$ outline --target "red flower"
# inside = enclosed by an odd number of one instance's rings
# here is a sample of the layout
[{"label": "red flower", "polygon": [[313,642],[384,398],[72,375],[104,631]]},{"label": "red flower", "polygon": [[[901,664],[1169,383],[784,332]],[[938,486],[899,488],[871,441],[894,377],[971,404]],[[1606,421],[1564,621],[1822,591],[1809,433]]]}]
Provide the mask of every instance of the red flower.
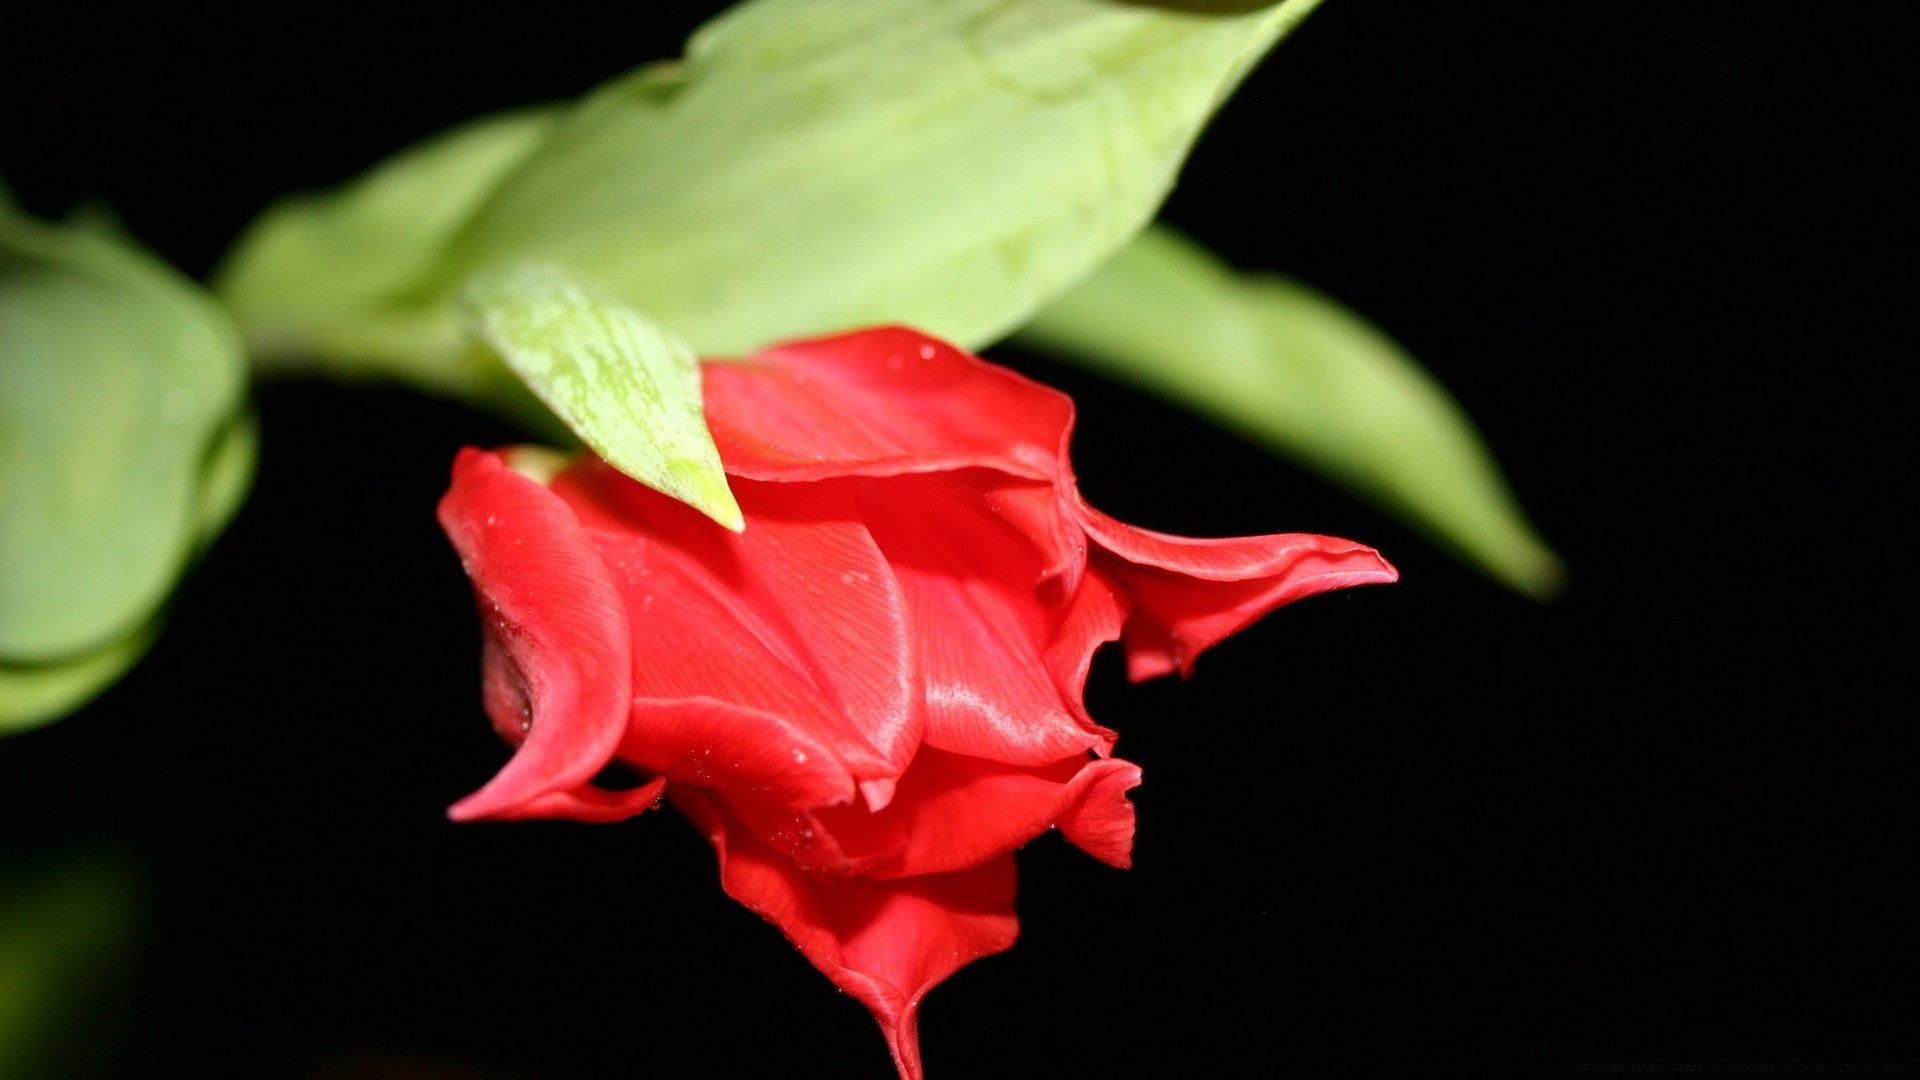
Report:
[{"label": "red flower", "polygon": [[[517,754],[489,784],[451,809],[455,819],[557,817],[611,822],[651,807],[666,789],[716,845],[726,892],[779,926],[808,959],[879,1018],[903,1078],[921,1076],[914,1019],[923,994],[969,960],[1007,949],[1015,939],[1013,851],[1051,826],[1099,860],[1129,865],[1137,766],[1110,756],[1115,735],[1089,718],[1080,699],[1093,650],[1120,638],[1133,679],[1189,670],[1198,653],[1273,608],[1320,591],[1396,578],[1371,548],[1311,534],[1200,541],[1133,529],[1084,504],[1065,456],[1074,410],[1065,396],[915,332],[891,327],[776,347],[747,362],[705,366],[706,413],[748,527],[738,536],[586,456],[543,484],[510,468],[502,455],[463,450],[438,514],[474,583],[485,616],[485,708]],[[614,760],[657,777],[637,791],[609,792],[591,781]]]}]

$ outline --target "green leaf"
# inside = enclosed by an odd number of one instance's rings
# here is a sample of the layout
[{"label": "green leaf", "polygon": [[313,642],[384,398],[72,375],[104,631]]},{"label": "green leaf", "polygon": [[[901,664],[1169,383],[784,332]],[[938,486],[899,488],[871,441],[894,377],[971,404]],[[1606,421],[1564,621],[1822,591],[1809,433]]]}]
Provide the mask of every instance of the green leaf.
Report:
[{"label": "green leaf", "polygon": [[116,681],[139,660],[157,635],[157,620],[119,642],[67,662],[33,666],[0,665],[0,735],[20,732],[46,724],[80,707]]},{"label": "green leaf", "polygon": [[1315,5],[1296,0],[1243,16],[1210,16],[1089,0],[752,0],[723,15],[694,36],[683,64],[640,71],[589,98],[505,181],[453,246],[448,271],[454,278],[504,259],[543,259],[576,268],[686,337],[704,355],[738,355],[778,339],[884,322],[905,322],[970,347],[992,342],[1099,264],[1152,217],[1204,122],[1256,60]]},{"label": "green leaf", "polygon": [[463,293],[463,307],[473,333],[498,353],[527,386],[600,456],[629,476],[701,511],[728,529],[739,531],[744,525],[704,418],[698,361],[691,349],[656,323],[563,270],[549,265],[518,263],[479,276]]},{"label": "green leaf", "polygon": [[[542,413],[489,349],[476,349],[458,321],[468,283],[511,264],[565,267],[634,312],[643,311],[708,355],[739,355],[776,340],[883,322],[904,322],[976,348],[1006,333],[1113,253],[1154,214],[1207,118],[1262,54],[1318,3],[1290,0],[1249,12],[1218,16],[1102,0],[749,0],[699,31],[682,62],[652,66],[613,83],[569,110],[482,121],[401,156],[338,194],[277,207],[247,234],[218,281],[258,357],[310,357],[337,375],[389,375],[540,422]],[[616,452],[615,464],[726,519],[731,510],[696,457],[678,479],[661,464],[690,445],[643,451],[645,432],[614,429],[610,401],[589,400],[621,379],[610,367],[564,371],[544,339],[528,349],[492,343],[518,370],[557,373],[531,388],[591,445]]]},{"label": "green leaf", "polygon": [[237,512],[252,484],[258,457],[259,434],[257,421],[251,413],[242,413],[217,438],[203,465],[196,521],[197,538],[203,547],[209,544],[226,526]]},{"label": "green leaf", "polygon": [[1393,342],[1354,314],[1297,283],[1270,276],[1238,276],[1190,241],[1162,227],[1148,231],[1084,284],[1041,313],[1021,334],[1022,342],[1065,355],[1189,405],[1293,457],[1408,519],[1453,551],[1515,589],[1540,598],[1555,592],[1564,574],[1559,560],[1531,530],[1492,458],[1459,405]]},{"label": "green leaf", "polygon": [[1318,3],[1293,0],[1234,15],[1210,15],[1101,0],[749,0],[699,31],[684,61],[648,67],[604,87],[549,126],[547,114],[481,123],[404,155],[338,195],[278,208],[248,234],[219,281],[256,354],[310,354],[337,375],[392,375],[435,391],[496,404],[513,390],[490,357],[467,348],[456,319],[458,292],[476,273],[511,262],[546,262],[574,269],[690,341],[702,355],[739,355],[776,340],[884,322],[907,322],[972,347],[1002,336],[1109,256],[1153,215],[1207,118],[1263,53]]},{"label": "green leaf", "polygon": [[245,488],[253,454],[250,438],[235,432],[246,380],[238,336],[223,312],[191,282],[119,243],[85,229],[51,227],[19,216],[0,215],[0,674],[13,689],[0,700],[78,701],[83,683],[104,684],[126,667],[186,563]]},{"label": "green leaf", "polygon": [[[544,109],[503,114],[466,124],[401,153],[336,193],[292,198],[274,206],[248,229],[216,274],[215,289],[243,327],[256,364],[269,369],[328,359],[358,360],[408,350],[416,317],[393,310],[434,277],[444,246],[509,169],[520,162],[551,129],[558,110]],[[417,351],[423,358],[456,345],[457,331],[449,320],[440,337]],[[336,365],[342,375],[362,370],[357,363]]]}]

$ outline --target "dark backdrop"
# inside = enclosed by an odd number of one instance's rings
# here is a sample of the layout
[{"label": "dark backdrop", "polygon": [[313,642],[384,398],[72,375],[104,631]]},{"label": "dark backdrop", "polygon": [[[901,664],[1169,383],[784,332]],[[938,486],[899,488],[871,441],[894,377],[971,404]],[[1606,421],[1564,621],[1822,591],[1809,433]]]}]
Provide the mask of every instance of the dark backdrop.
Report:
[{"label": "dark backdrop", "polygon": [[[1564,598],[1544,606],[1510,596],[1319,481],[1160,403],[1029,357],[998,354],[1071,390],[1083,403],[1076,459],[1092,499],[1129,520],[1196,534],[1310,529],[1374,542],[1402,567],[1402,584],[1303,602],[1210,653],[1190,683],[1129,687],[1106,657],[1089,697],[1146,772],[1135,870],[1115,873],[1045,837],[1022,855],[1022,943],[935,991],[923,1021],[932,1076],[1425,1075],[1459,1059],[1531,1059],[1528,1075],[1578,1070],[1575,1058],[1917,1054],[1911,758],[1904,745],[1913,574],[1893,517],[1912,493],[1896,368],[1910,352],[1891,230],[1912,202],[1888,162],[1913,129],[1897,3],[1675,2],[1429,4],[1333,0],[1253,76],[1201,143],[1166,215],[1241,265],[1289,271],[1352,303],[1412,348],[1472,412],[1573,577]],[[397,390],[278,384],[258,391],[266,443],[249,506],[179,596],[166,637],[133,676],[78,717],[0,746],[0,860],[27,868],[83,846],[131,859],[142,906],[132,959],[99,999],[82,1065],[109,1076],[889,1076],[872,1023],[759,921],[721,896],[706,845],[669,812],[606,828],[566,823],[451,827],[441,813],[505,758],[478,709],[476,628],[465,583],[431,516],[455,447],[513,437],[491,421]],[[429,131],[498,108],[571,95],[677,44],[709,6],[634,4],[622,15],[550,5],[511,18],[435,8],[131,12],[72,3],[10,13],[0,67],[0,167],[29,209],[50,215],[97,196],[175,263],[202,274],[248,218],[278,193],[334,183]]]}]

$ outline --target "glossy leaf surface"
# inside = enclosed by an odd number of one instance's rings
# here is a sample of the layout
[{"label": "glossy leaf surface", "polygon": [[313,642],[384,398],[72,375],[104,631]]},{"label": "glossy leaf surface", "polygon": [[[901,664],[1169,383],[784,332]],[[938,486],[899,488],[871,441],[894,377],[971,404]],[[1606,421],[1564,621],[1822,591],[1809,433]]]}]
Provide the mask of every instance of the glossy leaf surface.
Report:
[{"label": "glossy leaf surface", "polygon": [[702,412],[698,360],[688,346],[650,319],[561,269],[541,264],[517,264],[479,277],[464,294],[463,307],[474,334],[492,348],[543,402],[604,459],[625,474],[690,505],[736,532],[743,525]]}]

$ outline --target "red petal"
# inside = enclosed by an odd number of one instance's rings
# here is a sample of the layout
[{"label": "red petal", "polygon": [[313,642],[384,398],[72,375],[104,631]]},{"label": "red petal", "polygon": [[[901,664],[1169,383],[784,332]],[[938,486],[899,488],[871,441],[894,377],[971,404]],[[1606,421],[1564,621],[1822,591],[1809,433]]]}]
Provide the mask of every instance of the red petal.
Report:
[{"label": "red petal", "polygon": [[630,671],[626,612],[604,566],[572,511],[545,487],[511,470],[495,455],[467,448],[455,460],[452,488],[439,504],[439,519],[460,555],[480,601],[487,644],[486,704],[496,727],[512,741],[524,740],[508,765],[485,786],[449,810],[456,820],[512,816],[541,798],[581,787],[607,764],[627,725]]},{"label": "red petal", "polygon": [[1012,765],[924,748],[899,783],[895,799],[879,812],[857,804],[798,813],[745,796],[726,800],[731,813],[757,837],[809,872],[841,877],[899,878],[967,869],[1015,850],[1053,827],[1093,856],[1121,868],[1129,865],[1135,812],[1125,793],[1139,784],[1139,768],[1127,761],[1079,756],[1039,768]]},{"label": "red petal", "polygon": [[924,728],[917,669],[901,589],[841,484],[782,485],[735,481],[734,489],[749,526],[739,535],[589,459],[556,478],[554,490],[574,506],[619,584],[632,626],[633,715],[620,756],[647,769],[703,786],[736,787],[801,808],[848,801],[861,781],[889,780],[906,769]]},{"label": "red petal", "polygon": [[894,569],[912,621],[926,694],[926,744],[943,750],[1020,765],[1046,765],[1110,742],[1111,734],[1088,720],[1077,696],[1064,696],[1046,661],[1055,639],[1057,614],[1041,603],[1035,591],[1051,561],[1018,521],[1002,517],[984,496],[981,471],[869,480],[861,486],[861,512]]},{"label": "red petal", "polygon": [[1197,654],[1274,609],[1313,594],[1340,588],[1396,581],[1398,572],[1372,549],[1346,540],[1309,534],[1285,534],[1233,539],[1189,539],[1128,526],[1086,506],[1075,493],[1073,498],[1087,533],[1110,557],[1099,558],[1098,565],[1115,579],[1128,598],[1130,611],[1124,634],[1130,675],[1135,681],[1178,670],[1187,675]]},{"label": "red petal", "polygon": [[730,475],[770,480],[810,480],[852,475],[896,475],[981,466],[1035,479],[1054,479],[1065,434],[1072,421],[1072,402],[1063,395],[910,329],[884,327],[776,346],[743,363],[708,363],[703,370],[706,413],[725,467]]},{"label": "red petal", "polygon": [[1088,766],[1076,777],[1056,814],[1056,823],[1065,837],[1092,856],[1120,869],[1130,868],[1135,825],[1135,809],[1126,792],[1139,785],[1141,777],[1139,767],[1117,759],[1105,759]]},{"label": "red petal", "polygon": [[956,486],[966,484],[968,501],[977,501],[989,514],[1003,522],[1006,529],[1037,549],[1041,561],[1036,591],[1041,604],[1055,608],[1078,589],[1088,561],[1088,541],[1085,533],[1063,505],[1054,483],[1009,479],[987,470],[966,470],[941,478]]},{"label": "red petal", "polygon": [[842,989],[867,1005],[882,1027],[902,1080],[922,1080],[917,1033],[917,1009],[926,992],[971,960],[1009,949],[1019,932],[1013,909],[1015,874],[1012,856],[1003,856],[967,871],[885,881],[831,878],[803,873],[788,859],[758,840],[724,809],[701,792],[678,796],[684,809],[706,831],[719,857],[723,886],[729,895],[780,928],[805,957]]},{"label": "red petal", "polygon": [[660,777],[638,788],[613,793],[590,785],[576,789],[539,796],[495,817],[502,820],[537,819],[566,819],[592,823],[611,823],[625,820],[658,806],[667,783],[666,778]]},{"label": "red petal", "polygon": [[[908,819],[897,797],[878,812],[857,803],[811,811],[792,811],[748,797],[727,800],[728,808],[751,833],[793,861],[802,871],[838,877],[860,876],[900,854],[907,846]],[[922,750],[908,774],[913,776],[927,756],[938,751]]]},{"label": "red petal", "polygon": [[[1085,717],[1084,688],[1094,654],[1100,645],[1120,639],[1127,612],[1125,600],[1108,575],[1097,566],[1089,566],[1079,586],[1065,607],[1055,614],[1051,639],[1045,653],[1045,661],[1050,674],[1062,697]],[[1110,740],[1094,749],[1103,754],[1111,751]]]},{"label": "red petal", "polygon": [[[882,328],[775,347],[744,364],[709,364],[705,372],[709,417],[729,473],[778,481],[948,471],[975,465],[1056,485],[1064,513],[1119,559],[1110,562],[1135,611],[1126,632],[1130,672],[1136,679],[1189,668],[1196,654],[1274,607],[1327,589],[1395,580],[1396,572],[1370,549],[1330,538],[1300,535],[1223,540],[1189,540],[1132,528],[1087,508],[1075,489],[1067,454],[1074,407],[1065,396],[909,329]],[[1047,535],[1070,541],[1074,531],[1015,507],[1006,515],[1034,539]],[[1152,567],[1185,579],[1182,586],[1155,585],[1132,567]],[[1077,584],[1078,562],[1056,566],[1068,596]],[[988,708],[974,711],[992,730],[1001,718]]]},{"label": "red petal", "polygon": [[[1124,760],[1076,758],[1037,770],[927,749],[902,781],[896,799],[881,816],[905,822],[905,847],[894,857],[868,872],[876,877],[893,878],[960,871],[1013,851],[1056,825],[1069,840],[1111,865],[1128,866],[1134,826],[1133,805],[1125,794],[1141,780],[1138,767]],[[859,812],[857,808],[839,808],[816,816],[836,833]]]}]

